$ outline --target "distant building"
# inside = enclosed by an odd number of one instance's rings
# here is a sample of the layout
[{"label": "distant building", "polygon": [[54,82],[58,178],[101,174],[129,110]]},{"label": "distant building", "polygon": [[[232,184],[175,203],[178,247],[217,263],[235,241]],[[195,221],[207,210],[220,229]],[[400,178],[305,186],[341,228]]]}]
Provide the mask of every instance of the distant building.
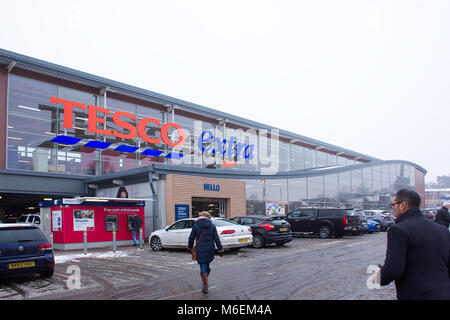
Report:
[{"label": "distant building", "polygon": [[450,188],[425,188],[425,206],[428,208],[436,208],[441,207],[444,201],[446,200],[450,200]]}]

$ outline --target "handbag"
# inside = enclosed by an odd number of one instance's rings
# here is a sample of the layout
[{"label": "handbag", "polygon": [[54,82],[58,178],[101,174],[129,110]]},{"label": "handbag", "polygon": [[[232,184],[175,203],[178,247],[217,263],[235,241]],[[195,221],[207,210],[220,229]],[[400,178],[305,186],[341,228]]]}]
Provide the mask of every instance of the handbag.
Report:
[{"label": "handbag", "polygon": [[192,260],[196,260],[197,255],[196,251],[196,247],[201,238],[206,230],[206,228],[203,228],[203,230],[199,238],[196,243],[196,244],[191,251],[192,256]]}]

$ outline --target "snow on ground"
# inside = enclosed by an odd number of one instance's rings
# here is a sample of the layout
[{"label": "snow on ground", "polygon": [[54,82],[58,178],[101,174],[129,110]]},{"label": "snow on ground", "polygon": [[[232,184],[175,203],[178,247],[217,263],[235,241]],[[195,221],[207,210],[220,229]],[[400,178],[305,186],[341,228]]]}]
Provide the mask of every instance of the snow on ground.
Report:
[{"label": "snow on ground", "polygon": [[84,258],[111,258],[124,257],[129,256],[129,252],[118,251],[114,252],[110,251],[112,252],[107,252],[89,253],[89,251],[86,255],[82,253],[73,254],[55,255],[55,263],[60,264],[66,263],[71,261],[74,262],[79,262],[79,260],[77,259]]}]

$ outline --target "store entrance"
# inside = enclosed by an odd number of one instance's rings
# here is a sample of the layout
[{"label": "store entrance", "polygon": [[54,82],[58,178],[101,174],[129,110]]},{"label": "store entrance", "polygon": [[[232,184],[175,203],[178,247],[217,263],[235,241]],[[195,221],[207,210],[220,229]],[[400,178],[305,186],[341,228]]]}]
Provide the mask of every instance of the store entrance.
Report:
[{"label": "store entrance", "polygon": [[196,198],[192,197],[192,217],[198,217],[199,212],[203,211],[207,211],[214,217],[226,218],[226,199],[214,198]]}]

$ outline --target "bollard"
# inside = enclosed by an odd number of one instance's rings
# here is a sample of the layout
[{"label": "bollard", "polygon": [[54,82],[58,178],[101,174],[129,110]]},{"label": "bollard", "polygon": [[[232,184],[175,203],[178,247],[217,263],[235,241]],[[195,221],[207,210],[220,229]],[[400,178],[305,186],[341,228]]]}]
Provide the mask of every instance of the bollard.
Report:
[{"label": "bollard", "polygon": [[116,252],[116,232],[115,225],[113,225],[113,252]]},{"label": "bollard", "polygon": [[84,243],[84,255],[88,254],[87,253],[87,232],[86,229],[83,233]]},{"label": "bollard", "polygon": [[139,237],[140,249],[143,249],[143,245],[142,232],[142,228],[140,228],[139,233]]}]

